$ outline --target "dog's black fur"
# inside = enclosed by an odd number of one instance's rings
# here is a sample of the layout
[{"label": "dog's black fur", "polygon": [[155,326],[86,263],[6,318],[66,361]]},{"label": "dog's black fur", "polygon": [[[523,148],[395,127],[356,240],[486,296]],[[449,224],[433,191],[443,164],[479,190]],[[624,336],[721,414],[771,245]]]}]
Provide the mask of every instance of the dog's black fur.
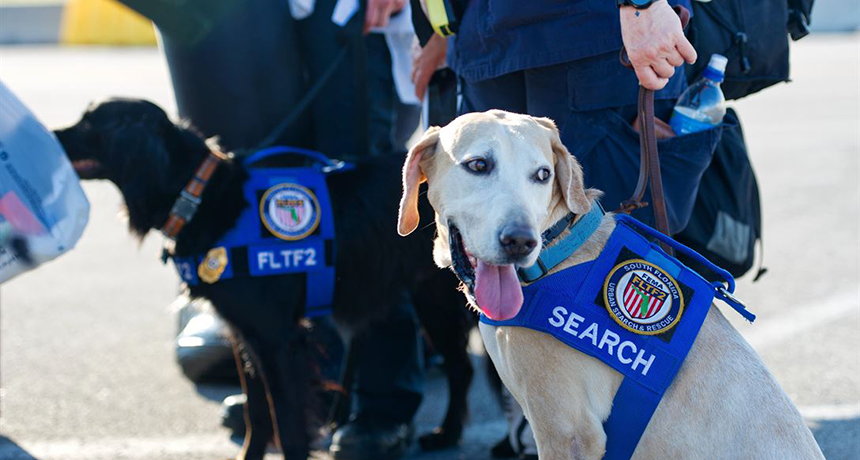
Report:
[{"label": "dog's black fur", "polygon": [[[374,319],[385,315],[388,307],[398,300],[404,288],[410,290],[417,312],[437,351],[444,356],[450,391],[449,408],[440,430],[421,439],[425,448],[443,448],[458,442],[466,412],[466,395],[473,371],[466,349],[468,328],[473,324],[456,289],[457,282],[451,271],[436,269],[426,255],[431,249],[434,230],[428,227],[405,239],[395,233],[403,157],[394,155],[357,164],[353,171],[335,174],[328,179],[336,225],[337,281],[334,295],[335,321],[358,332]],[[305,285],[303,274],[278,276],[234,278],[191,287],[191,295],[208,298],[220,315],[229,322],[254,360],[254,372],[244,374],[243,386],[248,396],[246,419],[248,430],[240,458],[262,459],[268,441],[277,434],[286,459],[305,459],[319,427],[319,407],[313,401],[321,389],[315,354],[317,349],[303,311]],[[54,132],[83,178],[108,179],[117,185],[125,199],[131,232],[142,238],[151,230],[162,227],[177,196],[211,149],[191,127],[174,125],[159,107],[143,100],[115,99],[90,107],[76,125]],[[204,193],[197,214],[179,235],[175,248],[177,257],[204,254],[234,223],[248,204],[241,191],[248,174],[240,162],[229,160],[219,166]],[[432,222],[432,209],[424,202],[423,219]]]}]

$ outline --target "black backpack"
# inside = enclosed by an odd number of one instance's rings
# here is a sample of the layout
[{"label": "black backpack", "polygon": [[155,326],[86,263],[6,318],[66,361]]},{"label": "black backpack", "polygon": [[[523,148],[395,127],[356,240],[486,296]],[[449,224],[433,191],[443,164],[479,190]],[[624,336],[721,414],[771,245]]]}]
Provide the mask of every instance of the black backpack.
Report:
[{"label": "black backpack", "polygon": [[[673,235],[675,239],[700,253],[710,261],[739,278],[754,266],[756,244],[762,238],[762,223],[759,190],[754,171],[749,159],[739,119],[733,109],[728,109],[725,118],[729,127],[723,130],[722,137],[716,147],[712,161],[701,178],[695,203],[689,223],[680,233]],[[708,279],[715,280],[721,279],[693,260],[679,255],[682,261]],[[760,267],[756,278],[767,270]]]},{"label": "black backpack", "polygon": [[727,100],[739,99],[775,84],[789,80],[789,36],[795,41],[807,35],[813,0],[715,0],[704,2],[692,0],[693,14],[688,35],[699,56],[698,62],[686,69],[688,81],[695,81],[700,77],[712,54],[717,53],[726,56],[729,60],[722,88]]},{"label": "black backpack", "polygon": [[[685,68],[689,83],[699,79],[712,53],[722,54],[729,59],[722,88],[727,100],[738,99],[789,79],[789,36],[797,40],[807,35],[813,0],[716,0],[701,2],[693,0],[692,4],[694,15],[687,33],[699,56],[698,62]],[[749,159],[742,131],[736,114],[730,108],[725,119],[735,121],[738,126],[724,131],[714,153],[712,162],[703,174],[690,220],[686,228],[674,237],[739,278],[754,266],[757,242],[762,238],[761,202],[755,174]],[[692,260],[683,260],[706,277],[719,279]],[[760,266],[755,279],[767,270]]]}]

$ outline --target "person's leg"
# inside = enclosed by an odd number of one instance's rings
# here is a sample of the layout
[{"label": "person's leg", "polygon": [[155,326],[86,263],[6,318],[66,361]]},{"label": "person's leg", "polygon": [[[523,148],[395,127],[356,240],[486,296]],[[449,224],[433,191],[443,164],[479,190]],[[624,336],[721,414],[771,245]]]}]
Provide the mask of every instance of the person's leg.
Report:
[{"label": "person's leg", "polygon": [[[388,315],[381,321],[371,324],[368,331],[358,338],[355,393],[357,415],[364,415],[399,423],[409,423],[417,409],[422,397],[424,384],[422,341],[420,337],[420,325],[408,294],[404,291]],[[384,35],[371,33],[366,37],[368,64],[368,78],[371,155],[402,154],[406,141],[399,145],[395,143],[395,129],[399,123],[411,123],[411,132],[415,130],[418,121],[410,112],[398,111],[400,104],[394,85],[391,57]],[[412,115],[411,120],[399,118]]]},{"label": "person's leg", "polygon": [[355,403],[357,417],[368,416],[398,423],[410,423],[422,400],[424,381],[423,342],[420,333],[420,325],[413,306],[405,292],[403,297],[383,320],[371,324],[365,334],[357,338],[360,342],[356,370]]},{"label": "person's leg", "polygon": [[395,107],[396,117],[392,135],[392,140],[395,152],[402,152],[406,151],[408,141],[414,134],[418,127],[421,115],[421,106],[417,105],[405,104],[398,99],[395,99]]},{"label": "person's leg", "polygon": [[[288,115],[304,93],[305,87],[295,23],[290,15],[287,2],[275,0],[262,0],[248,3],[227,16],[200,42],[192,46],[176,42],[168,35],[162,36],[162,46],[168,65],[180,116],[191,121],[206,136],[219,136],[223,149],[254,148]],[[300,120],[277,141],[289,145],[301,144],[306,129]]]},{"label": "person's leg", "polygon": [[[351,352],[355,363],[353,394],[355,409],[348,422],[337,430],[333,437],[331,451],[337,460],[381,460],[399,458],[406,450],[410,435],[410,424],[422,400],[424,378],[423,347],[418,320],[408,295],[404,293],[391,308],[389,314],[353,340]],[[391,57],[384,35],[371,34],[365,38],[367,62],[367,111],[369,150],[365,152],[354,152],[354,155],[379,155],[402,154],[405,150],[405,137],[400,131],[414,132],[418,122],[418,111],[402,111],[391,72]],[[330,115],[327,119],[340,113],[351,114],[349,107]],[[329,136],[343,135],[329,132]],[[350,146],[348,141],[342,148]]]},{"label": "person's leg", "polygon": [[393,129],[396,123],[396,116],[395,105],[397,97],[391,72],[391,56],[383,34],[371,33],[364,38],[367,49],[367,76],[368,104],[369,154],[373,156],[392,153],[394,149],[393,138]]},{"label": "person's leg", "polygon": [[[362,128],[355,125],[356,96],[355,53],[364,53],[354,45],[319,92],[304,115],[312,124],[313,139],[311,148],[333,157],[345,157],[366,155],[367,151],[356,151],[356,131]],[[331,19],[336,0],[317,0],[312,14],[306,18],[296,22],[302,59],[308,74],[309,86],[314,85],[331,66],[342,49],[348,46],[351,39],[347,34],[347,29],[334,24]]]},{"label": "person's leg", "polygon": [[401,153],[406,150],[406,143],[415,131],[419,123],[421,106],[401,103],[397,93],[392,72],[392,60],[388,43],[383,34],[371,33],[365,39],[367,51],[367,80],[368,100],[369,154],[374,156],[388,154]]},{"label": "person's leg", "polygon": [[371,324],[368,329],[354,339],[352,343],[355,362],[354,413],[346,425],[338,429],[333,438],[331,452],[336,460],[378,460],[397,459],[405,453],[411,436],[410,424],[421,402],[424,382],[423,345],[417,316],[411,303],[406,297],[398,300],[386,317]]},{"label": "person's leg", "polygon": [[[365,37],[359,46],[364,49],[353,48],[340,65],[313,102],[307,115],[313,122],[314,148],[328,155],[340,157],[352,157],[387,154],[404,149],[405,143],[395,139],[396,129],[411,124],[410,135],[417,125],[418,108],[402,110],[397,96],[391,71],[392,61],[384,35],[372,33]],[[348,45],[346,30],[334,25],[330,19],[335,0],[318,0],[312,15],[296,23],[311,84],[327,71],[342,49]],[[355,137],[363,129],[367,130],[367,148],[359,148]],[[364,66],[356,66],[355,60],[363,57],[366,61]],[[367,69],[364,76],[355,74],[361,68]],[[366,91],[366,97],[357,97],[357,91]]]},{"label": "person's leg", "polygon": [[[628,198],[636,184],[639,154],[637,150],[627,154],[618,140],[608,135],[604,121],[607,116],[606,112],[611,111],[621,118],[635,117],[636,107],[632,106],[632,115],[629,107],[601,108],[590,110],[577,110],[574,98],[578,100],[586,99],[577,92],[588,89],[577,85],[580,72],[579,64],[575,62],[527,70],[527,79],[529,115],[549,117],[554,120],[559,129],[562,142],[584,167],[586,186],[598,188],[604,192],[601,202],[609,210],[614,210],[622,200]],[[589,100],[598,98],[589,96]]]}]

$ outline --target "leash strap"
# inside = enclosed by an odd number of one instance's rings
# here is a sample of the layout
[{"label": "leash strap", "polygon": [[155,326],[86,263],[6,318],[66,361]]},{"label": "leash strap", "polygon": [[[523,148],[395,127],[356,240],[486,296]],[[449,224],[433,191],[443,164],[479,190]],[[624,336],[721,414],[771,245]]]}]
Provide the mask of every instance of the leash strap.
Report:
[{"label": "leash strap", "polygon": [[168,219],[160,231],[170,242],[174,242],[184,226],[192,220],[201,202],[201,197],[209,181],[225,156],[221,152],[210,151],[209,155],[204,159],[175,202],[170,212]]},{"label": "leash strap", "polygon": [[307,109],[320,92],[326,85],[347,55],[352,45],[352,41],[340,50],[330,65],[324,71],[320,77],[306,93],[304,97],[296,104],[290,112],[270,133],[265,139],[258,144],[255,150],[263,149],[274,145],[283,134]]},{"label": "leash strap", "polygon": [[[653,207],[656,228],[665,235],[669,235],[669,226],[662,180],[656,134],[654,104],[654,92],[640,85],[638,104],[638,113],[640,140],[640,172],[637,184],[633,194],[630,199],[624,201],[616,212],[629,215],[633,210],[645,207],[650,203],[642,201],[650,180],[651,192],[651,203]],[[674,6],[676,13],[680,16],[682,27],[686,28],[690,18],[689,11],[681,6]],[[632,70],[633,68],[626,53],[626,49],[622,48],[620,58],[622,65]],[[660,243],[664,250],[671,254],[672,248],[668,244]]]}]

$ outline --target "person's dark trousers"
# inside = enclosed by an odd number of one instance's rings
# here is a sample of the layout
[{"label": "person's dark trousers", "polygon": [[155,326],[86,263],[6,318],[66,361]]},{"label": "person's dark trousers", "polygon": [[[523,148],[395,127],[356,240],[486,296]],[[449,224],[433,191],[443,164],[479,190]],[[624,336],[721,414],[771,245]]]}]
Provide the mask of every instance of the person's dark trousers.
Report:
[{"label": "person's dark trousers", "polygon": [[[366,332],[358,337],[357,347],[354,399],[356,417],[369,417],[395,423],[410,423],[422,400],[424,379],[423,342],[420,336],[420,325],[408,295],[404,293],[385,319],[371,324]],[[371,34],[366,37],[369,102],[370,155],[403,154],[408,137],[416,130],[421,107],[402,104],[396,92],[391,71],[391,58],[384,36],[380,34]]]},{"label": "person's dark trousers", "polygon": [[367,148],[355,136],[367,134],[367,76],[355,73],[368,67],[366,47],[362,40],[355,40],[354,29],[344,28],[333,23],[331,19],[336,0],[317,0],[312,14],[306,18],[295,21],[301,60],[307,72],[309,87],[314,85],[329,69],[345,46],[351,49],[315,98],[304,115],[311,123],[311,147],[332,157],[352,157],[365,155]]},{"label": "person's dark trousers", "polygon": [[[391,57],[383,34],[369,34],[363,41],[364,50],[352,50],[366,53],[366,112],[369,146],[365,152],[355,151],[353,135],[356,129],[352,115],[361,99],[354,96],[361,85],[356,83],[352,55],[347,59],[313,103],[310,115],[313,119],[315,143],[324,153],[335,156],[340,152],[352,157],[404,153],[406,139],[417,127],[420,108],[401,105],[395,89],[391,69]],[[422,399],[424,378],[423,353],[417,317],[408,297],[404,295],[391,309],[390,314],[382,320],[374,323],[356,339],[355,356],[354,418],[368,418],[397,424],[410,423]],[[330,21],[335,0],[318,0],[313,14],[297,23],[302,43],[303,56],[312,78],[324,71],[343,46],[342,30]]]},{"label": "person's dark trousers", "polygon": [[[583,167],[585,186],[599,189],[604,193],[601,202],[608,211],[616,210],[622,201],[630,198],[635,188],[639,172],[639,149],[638,136],[631,125],[635,118],[638,84],[632,71],[628,74],[616,71],[617,53],[585,60],[516,72],[491,79],[475,82],[461,81],[463,98],[460,113],[466,113],[498,109],[553,119],[558,127],[562,141]],[[709,130],[658,142],[662,174],[672,234],[682,230],[689,220],[701,176],[709,163],[719,135],[718,130]],[[670,83],[665,90],[656,93],[655,112],[658,118],[668,122],[679,88]],[[634,211],[633,216],[649,224],[653,224],[653,213],[650,207]],[[673,82],[680,78],[683,84],[683,72],[677,72]],[[594,72],[607,75],[604,79],[596,78]]]},{"label": "person's dark trousers", "polygon": [[[238,9],[217,25],[207,37],[193,46],[186,46],[166,36],[161,37],[162,47],[168,63],[180,116],[189,120],[207,136],[218,136],[224,149],[252,148],[259,144],[294,108],[309,88],[321,78],[341,51],[353,39],[348,30],[332,23],[331,15],[336,0],[317,0],[313,15],[298,21],[293,20],[286,1],[258,0]],[[398,100],[391,75],[391,59],[383,34],[369,34],[352,48],[304,113],[276,140],[279,144],[300,146],[317,150],[334,157],[351,157],[382,154],[401,150],[417,124],[420,107],[404,105]],[[368,129],[368,147],[359,147],[356,142],[357,123]],[[356,79],[356,60],[365,59],[366,78]],[[356,94],[361,89],[366,95]]]},{"label": "person's dark trousers", "polygon": [[408,298],[404,298],[393,307],[391,312],[385,319],[373,323],[367,331],[356,338],[355,346],[357,353],[354,396],[356,417],[370,417],[378,420],[399,423],[410,423],[422,400],[424,381],[423,342],[420,333],[420,326],[414,309]]},{"label": "person's dark trousers", "polygon": [[[315,148],[331,156],[357,157],[367,155],[379,155],[405,151],[405,143],[417,126],[421,107],[402,104],[397,96],[391,72],[392,66],[391,58],[384,35],[372,33],[364,37],[361,43],[353,43],[351,51],[314,101],[307,116],[313,121],[313,143]],[[311,85],[326,71],[350,38],[345,29],[331,23],[331,16],[336,0],[317,0],[314,11],[309,17],[296,22],[303,61],[308,70]],[[366,128],[368,144],[365,149],[357,149],[355,136],[362,127]],[[366,63],[357,67],[354,60],[363,58]],[[363,67],[366,75],[362,76],[355,73]]]},{"label": "person's dark trousers", "polygon": [[368,64],[367,68],[368,76],[370,148],[370,155],[397,154],[404,152],[407,141],[415,133],[420,116],[421,106],[404,104],[400,99],[396,90],[392,74],[392,60],[384,34],[371,33],[365,39],[367,51]]},{"label": "person's dark trousers", "polygon": [[[353,410],[349,421],[337,430],[333,438],[332,453],[336,459],[377,460],[398,458],[404,452],[411,435],[410,424],[422,400],[424,381],[423,345],[418,319],[408,294],[403,292],[385,317],[372,323],[352,341],[354,363]],[[421,107],[402,104],[398,96],[393,81],[391,57],[384,35],[371,33],[362,42],[366,59],[366,79],[364,83],[367,96],[363,116],[351,117],[362,100],[355,97],[354,91],[362,91],[362,84],[348,85],[314,104],[315,135],[318,142],[331,149],[350,150],[350,156],[404,154],[406,142],[417,129]],[[327,41],[310,43],[317,27],[330,26],[330,9],[334,2],[330,0],[317,1],[315,14],[299,23],[299,29],[315,53],[323,51],[329,53],[306,56],[318,69],[326,65],[337,48]],[[359,126],[337,127],[354,118],[367,125],[368,149],[361,152],[354,150],[354,140],[344,135]],[[358,68],[342,69],[347,73]],[[331,119],[342,118],[332,125]]]},{"label": "person's dark trousers", "polygon": [[[300,63],[300,52],[296,25],[289,13],[288,2],[276,0],[257,0],[243,5],[228,15],[200,42],[191,46],[175,41],[168,35],[162,36],[161,43],[169,68],[180,117],[190,120],[205,136],[218,136],[221,146],[227,151],[256,147],[291,111],[306,91],[305,73]],[[309,146],[308,120],[300,119],[278,139],[278,144]]]}]

